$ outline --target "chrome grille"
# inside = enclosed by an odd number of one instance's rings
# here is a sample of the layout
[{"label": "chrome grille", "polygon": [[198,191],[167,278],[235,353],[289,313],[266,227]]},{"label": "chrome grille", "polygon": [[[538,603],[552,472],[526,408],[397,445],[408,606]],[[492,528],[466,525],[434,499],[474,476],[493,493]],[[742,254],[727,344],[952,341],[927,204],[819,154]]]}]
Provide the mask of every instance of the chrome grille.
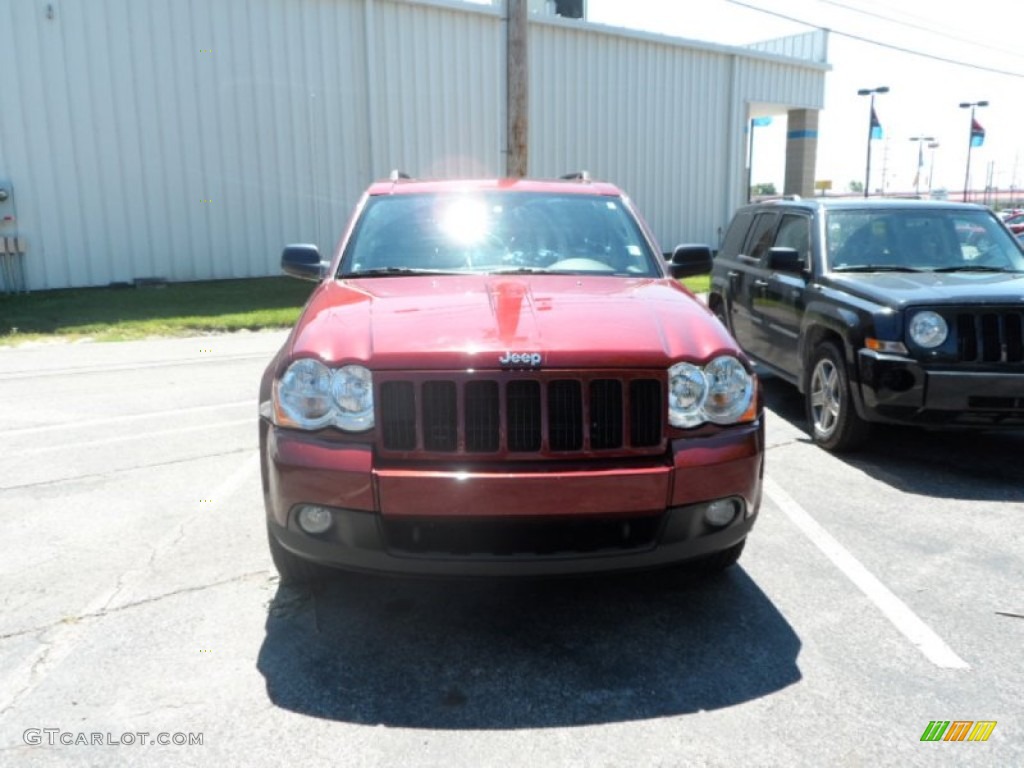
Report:
[{"label": "chrome grille", "polygon": [[537,454],[572,455],[654,454],[665,448],[663,384],[657,373],[555,372],[530,375],[498,373],[486,378],[470,374],[378,374],[379,447],[383,452],[408,456],[453,453],[495,457],[524,458]]}]

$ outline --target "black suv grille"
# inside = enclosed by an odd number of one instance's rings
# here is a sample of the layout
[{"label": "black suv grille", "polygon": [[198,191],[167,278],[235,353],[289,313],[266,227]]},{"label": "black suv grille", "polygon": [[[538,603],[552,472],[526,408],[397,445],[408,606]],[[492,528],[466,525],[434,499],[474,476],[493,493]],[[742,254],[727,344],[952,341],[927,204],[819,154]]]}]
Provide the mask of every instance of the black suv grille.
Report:
[{"label": "black suv grille", "polygon": [[996,310],[957,312],[956,317],[956,326],[958,349],[958,359],[963,362],[992,363],[1024,363],[1024,341],[1022,341],[1022,326],[1024,326],[1024,313],[1018,310]]},{"label": "black suv grille", "polygon": [[378,423],[380,427],[380,448],[387,452],[409,454],[471,454],[516,455],[545,453],[562,454],[657,453],[665,448],[663,383],[652,374],[636,375],[554,372],[534,375],[498,375],[492,378],[463,375],[444,377],[426,375],[407,378],[385,374],[378,388]]}]

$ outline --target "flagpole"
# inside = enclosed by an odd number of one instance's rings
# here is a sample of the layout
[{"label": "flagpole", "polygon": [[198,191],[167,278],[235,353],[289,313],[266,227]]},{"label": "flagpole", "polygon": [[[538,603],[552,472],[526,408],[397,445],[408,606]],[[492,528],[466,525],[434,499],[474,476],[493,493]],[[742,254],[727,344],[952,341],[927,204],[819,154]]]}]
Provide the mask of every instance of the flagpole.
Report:
[{"label": "flagpole", "polygon": [[858,89],[858,95],[870,95],[869,123],[867,143],[867,152],[864,189],[864,198],[869,197],[870,191],[871,144],[874,134],[874,130],[877,124],[877,120],[874,109],[874,103],[875,95],[888,92],[889,88],[884,86],[871,89]]},{"label": "flagpole", "polygon": [[[921,172],[924,166],[923,152],[924,142],[934,142],[936,138],[929,136],[925,136],[920,133],[917,137],[910,137],[909,140],[917,142],[919,151],[917,170],[915,176],[915,195],[919,196],[920,190],[920,180]],[[929,192],[930,190],[930,181],[929,183]]]},{"label": "flagpole", "polygon": [[[963,196],[963,202],[968,202],[968,194],[970,177],[971,153],[974,145],[975,135],[975,107],[988,107],[989,101],[979,101],[975,102],[967,102],[959,104],[960,108],[970,108],[970,121],[969,138]],[[982,139],[985,134],[981,133]]]}]

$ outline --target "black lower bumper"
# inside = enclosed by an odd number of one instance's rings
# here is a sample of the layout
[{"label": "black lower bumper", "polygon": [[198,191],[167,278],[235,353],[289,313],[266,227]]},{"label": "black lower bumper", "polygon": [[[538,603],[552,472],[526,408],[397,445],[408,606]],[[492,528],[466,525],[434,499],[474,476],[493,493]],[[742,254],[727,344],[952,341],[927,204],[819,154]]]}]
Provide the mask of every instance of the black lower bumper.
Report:
[{"label": "black lower bumper", "polygon": [[[307,560],[334,567],[363,571],[429,575],[531,576],[596,573],[646,569],[693,560],[727,549],[745,539],[756,519],[756,509],[750,509],[737,498],[740,508],[734,521],[722,528],[711,527],[704,519],[706,503],[671,508],[658,517],[648,539],[626,532],[619,547],[592,537],[573,537],[592,542],[590,551],[572,551],[532,546],[533,551],[476,551],[466,540],[447,546],[437,537],[416,551],[412,541],[422,538],[409,532],[419,525],[425,529],[442,523],[471,531],[476,520],[406,520],[401,535],[396,535],[391,521],[384,521],[379,513],[341,509],[333,509],[333,524],[325,534],[309,535],[299,528],[292,513],[286,528],[269,519],[270,531],[285,549]],[[535,527],[533,541],[538,541],[545,525],[557,526],[559,521],[525,520],[521,523]],[[631,518],[594,520],[595,527],[623,526],[628,529]],[[573,520],[572,525],[586,527],[586,521]],[[424,532],[423,542],[432,540]],[[551,540],[559,541],[560,532]]]},{"label": "black lower bumper", "polygon": [[897,356],[879,354],[870,350],[860,350],[858,362],[859,384],[863,417],[871,421],[889,423],[990,428],[1024,428],[1024,371],[1014,372],[969,371],[925,368],[914,360]]}]

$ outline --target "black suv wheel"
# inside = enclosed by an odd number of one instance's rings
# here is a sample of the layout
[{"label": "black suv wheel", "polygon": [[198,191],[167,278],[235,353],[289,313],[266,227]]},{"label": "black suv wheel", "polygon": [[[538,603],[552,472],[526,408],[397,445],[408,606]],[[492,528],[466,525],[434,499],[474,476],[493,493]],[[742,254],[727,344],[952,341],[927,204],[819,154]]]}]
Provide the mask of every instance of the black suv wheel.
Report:
[{"label": "black suv wheel", "polygon": [[868,436],[869,424],[860,418],[852,401],[846,367],[840,350],[830,341],[819,345],[814,351],[805,390],[806,410],[813,440],[825,449],[836,452],[849,451],[861,445]]}]

